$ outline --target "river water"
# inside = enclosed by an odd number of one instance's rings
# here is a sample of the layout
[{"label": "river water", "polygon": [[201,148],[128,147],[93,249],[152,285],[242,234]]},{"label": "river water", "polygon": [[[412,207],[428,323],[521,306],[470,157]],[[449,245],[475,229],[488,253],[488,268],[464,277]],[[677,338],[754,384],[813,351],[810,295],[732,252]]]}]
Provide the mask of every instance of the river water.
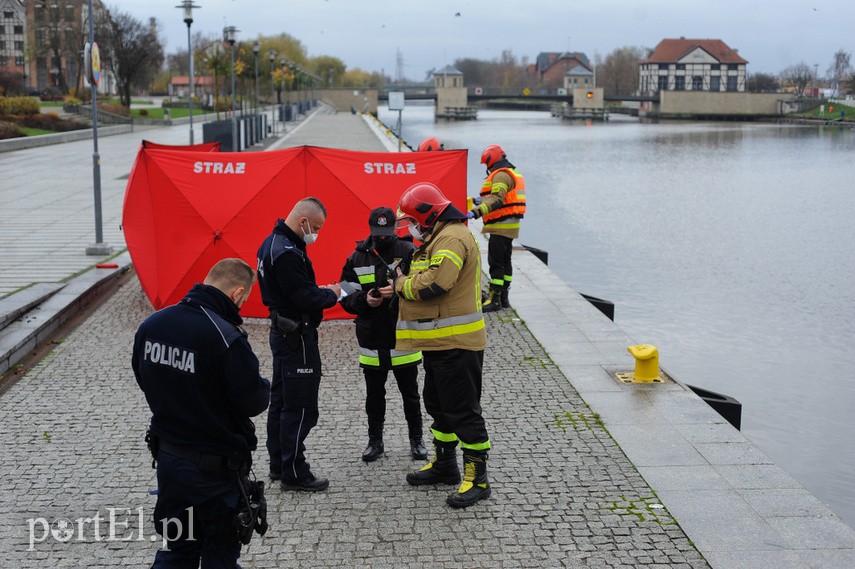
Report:
[{"label": "river water", "polygon": [[[519,242],[549,251],[549,266],[575,290],[615,302],[615,322],[636,341],[658,346],[662,368],[683,382],[733,396],[743,404],[742,432],[847,522],[855,528],[855,260],[855,129],[745,123],[681,122],[645,124],[621,115],[606,123],[569,124],[542,112],[480,110],[476,122],[434,122],[432,107],[408,103],[402,114],[403,138],[414,147],[426,136],[436,136],[449,148],[468,148],[469,195],[476,195],[485,174],[479,155],[488,144],[500,144],[526,178],[528,210]],[[399,116],[383,107],[378,114],[387,125],[395,125]]]}]

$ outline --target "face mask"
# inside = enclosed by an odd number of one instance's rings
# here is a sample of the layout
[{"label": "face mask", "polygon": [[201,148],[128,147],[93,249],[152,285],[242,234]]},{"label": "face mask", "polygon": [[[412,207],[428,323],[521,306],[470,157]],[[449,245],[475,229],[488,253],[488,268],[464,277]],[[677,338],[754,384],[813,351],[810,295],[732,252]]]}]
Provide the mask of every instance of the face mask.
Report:
[{"label": "face mask", "polygon": [[[304,231],[301,223],[301,232],[303,232],[303,238],[304,242],[308,245],[316,242],[318,237],[318,233],[308,233]],[[309,226],[309,230],[311,231],[311,226]]]},{"label": "face mask", "polygon": [[380,251],[384,251],[389,249],[392,243],[392,238],[387,236],[381,237],[374,236],[373,241],[373,245],[376,250]]}]

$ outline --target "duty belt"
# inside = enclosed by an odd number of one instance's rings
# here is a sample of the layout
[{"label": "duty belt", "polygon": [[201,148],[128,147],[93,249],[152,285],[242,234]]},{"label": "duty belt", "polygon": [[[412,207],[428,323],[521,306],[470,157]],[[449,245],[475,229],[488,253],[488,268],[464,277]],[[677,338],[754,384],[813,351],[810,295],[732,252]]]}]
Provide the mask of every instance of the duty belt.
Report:
[{"label": "duty belt", "polygon": [[187,446],[178,445],[162,440],[159,441],[159,451],[164,452],[185,460],[192,462],[200,467],[204,472],[229,471],[238,471],[243,463],[241,460],[204,452],[192,448]]},{"label": "duty belt", "polygon": [[272,328],[287,337],[294,335],[301,335],[305,337],[310,337],[317,334],[315,327],[309,324],[309,318],[308,314],[301,314],[302,320],[298,321],[283,316],[275,309],[271,309],[270,314],[271,324]]}]

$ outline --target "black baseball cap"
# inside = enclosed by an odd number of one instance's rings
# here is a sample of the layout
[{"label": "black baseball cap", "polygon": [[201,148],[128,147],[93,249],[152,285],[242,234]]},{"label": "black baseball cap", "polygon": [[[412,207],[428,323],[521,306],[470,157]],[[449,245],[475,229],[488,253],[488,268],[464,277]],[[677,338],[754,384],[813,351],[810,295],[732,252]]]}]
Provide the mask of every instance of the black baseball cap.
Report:
[{"label": "black baseball cap", "polygon": [[371,211],[369,218],[370,235],[385,236],[389,236],[394,234],[396,220],[394,212],[389,207],[380,207]]}]

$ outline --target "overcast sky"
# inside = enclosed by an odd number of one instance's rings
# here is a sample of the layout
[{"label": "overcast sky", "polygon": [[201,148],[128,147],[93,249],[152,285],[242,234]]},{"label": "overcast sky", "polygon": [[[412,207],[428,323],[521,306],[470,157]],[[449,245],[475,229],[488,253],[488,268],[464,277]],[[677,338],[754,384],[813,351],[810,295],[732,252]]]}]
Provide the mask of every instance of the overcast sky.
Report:
[{"label": "overcast sky", "polygon": [[[777,73],[789,65],[804,62],[824,75],[838,49],[855,52],[855,0],[524,0],[196,0],[192,30],[221,36],[224,25],[235,25],[240,31],[237,39],[250,41],[258,36],[285,32],[302,42],[309,56],[328,55],[341,59],[350,70],[382,71],[394,79],[398,65],[397,52],[401,53],[404,77],[422,81],[427,71],[463,58],[498,60],[503,50],[510,50],[517,59],[532,62],[540,51],[581,51],[593,60],[623,46],[654,47],[662,38],[719,38],[748,60],[748,73]],[[143,21],[156,17],[168,53],[186,46],[186,30],[178,0],[104,0],[109,8],[128,12]]]}]

